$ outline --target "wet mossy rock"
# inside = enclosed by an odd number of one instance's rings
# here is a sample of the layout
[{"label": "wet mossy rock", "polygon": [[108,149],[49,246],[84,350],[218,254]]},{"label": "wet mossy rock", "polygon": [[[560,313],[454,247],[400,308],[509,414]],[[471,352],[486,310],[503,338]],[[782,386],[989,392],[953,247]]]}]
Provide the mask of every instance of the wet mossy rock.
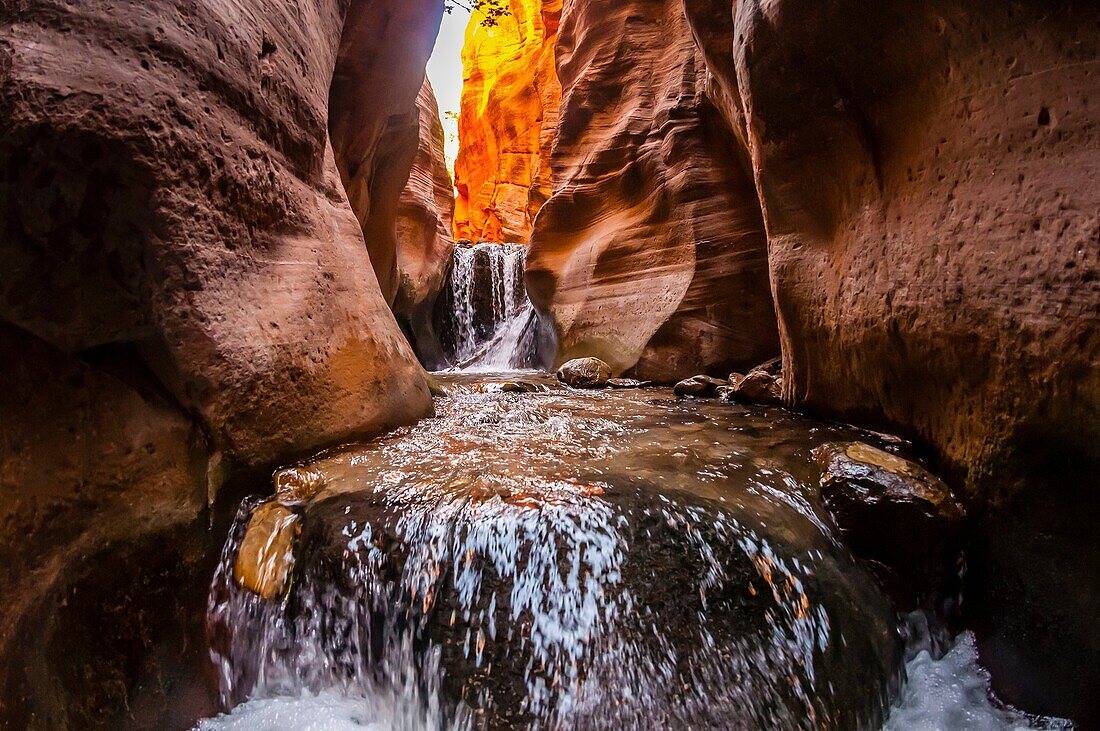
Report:
[{"label": "wet mossy rock", "polygon": [[961,545],[961,532],[967,517],[946,483],[916,463],[862,442],[824,444],[813,451],[814,458],[822,470],[821,496],[855,554],[877,564],[880,576],[896,599],[906,605],[940,601],[954,591]]},{"label": "wet mossy rock", "polygon": [[599,388],[607,385],[612,374],[611,367],[605,362],[595,357],[585,357],[571,360],[565,363],[558,369],[556,376],[559,381],[575,388]]}]

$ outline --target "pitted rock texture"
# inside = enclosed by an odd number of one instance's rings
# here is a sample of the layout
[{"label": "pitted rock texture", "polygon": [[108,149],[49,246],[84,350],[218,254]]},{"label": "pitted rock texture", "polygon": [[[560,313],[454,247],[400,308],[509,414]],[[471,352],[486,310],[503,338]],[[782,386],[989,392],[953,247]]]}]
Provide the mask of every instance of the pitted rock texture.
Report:
[{"label": "pitted rock texture", "polygon": [[563,12],[557,50],[563,97],[553,156],[553,194],[537,218],[527,261],[529,295],[553,324],[559,339],[558,361],[592,354],[608,362],[615,372],[667,383],[702,372],[721,376],[777,355],[778,339],[768,277],[764,229],[749,162],[706,93],[708,74],[685,17],[682,0],[634,0],[622,3],[572,2]]},{"label": "pitted rock texture", "polygon": [[979,628],[979,646],[1003,697],[1033,711],[1097,717],[1096,674],[1077,669],[1100,667],[1100,636],[1090,618],[1100,597],[1100,551],[1093,537],[1100,501],[1094,490],[1078,490],[1100,467],[1100,270],[1100,77],[1100,9],[1088,2],[814,2],[799,0],[736,3],[689,0],[685,4],[715,80],[711,94],[751,157],[767,232],[771,276],[782,341],[785,401],[814,412],[902,433],[931,446],[960,484],[980,527],[970,561],[968,605]]},{"label": "pitted rock texture", "polygon": [[430,367],[440,367],[444,362],[439,335],[433,326],[433,313],[436,301],[443,287],[452,257],[454,242],[451,235],[455,202],[453,185],[444,154],[444,132],[439,115],[438,105],[429,81],[425,79],[417,99],[419,122],[419,144],[408,181],[401,195],[396,226],[397,243],[396,258],[398,284],[393,311],[422,363]]},{"label": "pitted rock texture", "polygon": [[504,4],[509,11],[490,26],[479,12],[472,14],[463,49],[464,81],[459,122],[460,145],[455,170],[457,194],[455,238],[510,243],[528,243],[532,222],[551,191],[549,162],[561,93],[555,70],[555,44],[563,0],[509,0]]},{"label": "pitted rock texture", "polygon": [[[200,653],[200,641],[153,656],[169,616],[202,617],[192,603],[210,576],[201,564],[208,521],[202,513],[228,475],[265,469],[331,443],[373,434],[419,417],[431,410],[427,382],[379,290],[360,229],[341,184],[328,138],[330,87],[343,34],[342,75],[366,88],[377,67],[348,69],[348,60],[370,56],[348,52],[361,44],[374,53],[430,43],[443,1],[403,26],[382,22],[408,5],[319,0],[296,2],[150,2],[26,0],[0,7],[0,327],[5,388],[0,403],[0,492],[3,502],[0,662],[4,667],[0,726],[62,728],[121,723],[152,727],[187,716],[172,705],[195,700],[188,692],[165,692],[176,677],[168,666]],[[341,110],[374,130],[387,121],[388,105],[362,98]],[[87,649],[87,667],[57,659]],[[402,101],[411,110],[420,81]],[[375,163],[369,153],[357,161],[363,168]]]}]

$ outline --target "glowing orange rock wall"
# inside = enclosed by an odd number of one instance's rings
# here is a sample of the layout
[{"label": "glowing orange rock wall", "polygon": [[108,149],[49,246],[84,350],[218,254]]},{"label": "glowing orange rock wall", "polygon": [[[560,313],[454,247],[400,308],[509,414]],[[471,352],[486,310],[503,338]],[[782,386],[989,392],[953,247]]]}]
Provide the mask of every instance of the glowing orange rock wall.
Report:
[{"label": "glowing orange rock wall", "polygon": [[555,71],[555,44],[563,0],[509,0],[509,12],[491,26],[483,23],[483,16],[475,12],[468,27],[463,52],[464,81],[459,124],[460,147],[455,168],[457,196],[454,226],[456,238],[502,242],[527,243],[533,218],[550,194],[549,155],[557,122],[561,90]]}]

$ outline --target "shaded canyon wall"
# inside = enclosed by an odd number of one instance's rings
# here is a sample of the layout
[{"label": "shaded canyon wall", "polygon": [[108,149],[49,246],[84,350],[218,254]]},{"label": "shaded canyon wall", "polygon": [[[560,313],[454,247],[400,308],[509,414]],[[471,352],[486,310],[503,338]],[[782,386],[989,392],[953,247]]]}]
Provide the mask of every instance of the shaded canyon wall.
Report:
[{"label": "shaded canyon wall", "polygon": [[551,191],[548,161],[561,93],[555,71],[555,43],[563,0],[510,0],[504,4],[509,11],[490,25],[479,12],[472,13],[463,48],[464,80],[459,121],[460,146],[455,168],[457,199],[454,224],[455,238],[526,244],[529,238],[533,219]]},{"label": "shaded canyon wall", "polygon": [[444,131],[439,114],[438,105],[429,81],[425,80],[417,99],[419,123],[418,148],[407,184],[400,197],[396,227],[397,246],[396,261],[398,283],[393,311],[422,363],[429,367],[439,367],[445,362],[439,336],[434,325],[434,310],[451,264],[453,246],[452,231],[455,200],[453,184],[444,154]]},{"label": "shaded canyon wall", "polygon": [[668,383],[704,371],[723,376],[778,355],[778,333],[769,287],[765,233],[749,161],[707,93],[709,73],[686,20],[681,0],[634,0],[622,3],[573,2],[563,12],[557,51],[563,97],[552,160],[553,193],[536,220],[528,261],[528,287],[533,301],[553,324],[559,338],[558,362],[582,355],[597,355],[619,372]]},{"label": "shaded canyon wall", "polygon": [[1100,598],[1100,548],[1091,534],[1100,516],[1100,498],[1091,487],[1100,464],[1100,262],[1100,65],[1096,59],[1100,13],[1094,3],[859,2],[642,0],[613,4],[576,0],[563,11],[556,56],[563,93],[552,163],[553,193],[535,221],[527,270],[530,295],[560,336],[558,359],[597,354],[622,372],[663,380],[757,363],[782,346],[786,402],[805,411],[904,434],[927,446],[967,499],[976,518],[968,577],[967,615],[1003,696],[1032,710],[1095,717],[1098,676],[1100,641],[1089,610]]},{"label": "shaded canyon wall", "polygon": [[[329,146],[329,90],[334,74],[354,89],[383,90],[391,95],[365,105],[335,93],[333,141],[358,170],[378,170],[393,109],[412,109],[443,2],[419,3],[420,15],[408,17],[410,4],[310,0],[306,2],[133,3],[101,0],[70,4],[31,0],[0,8],[0,338],[4,387],[0,394],[0,584],[0,660],[4,669],[0,725],[59,728],[123,722],[149,726],[211,709],[195,667],[206,666],[198,640],[163,632],[173,616],[201,617],[201,607],[188,607],[210,578],[202,563],[208,532],[207,505],[233,475],[256,474],[335,442],[373,435],[430,411],[427,382],[387,307]],[[378,208],[396,205],[403,184],[380,183],[386,203],[374,201],[375,178],[349,175],[349,189]],[[413,79],[378,78],[382,67],[360,63],[371,54],[406,59]]]},{"label": "shaded canyon wall", "polygon": [[969,566],[969,619],[979,628],[982,654],[1005,697],[1030,709],[1096,718],[1100,637],[1089,614],[1100,598],[1100,549],[1094,537],[1100,499],[1093,488],[1100,457],[1100,111],[1100,9],[1092,2],[981,2],[738,2],[730,22],[729,4],[688,1],[696,32],[706,42],[725,25],[727,57],[712,66],[721,83],[727,119],[742,122],[766,225],[773,288],[782,339],[786,400],[802,409],[903,433],[931,446],[979,515]]}]

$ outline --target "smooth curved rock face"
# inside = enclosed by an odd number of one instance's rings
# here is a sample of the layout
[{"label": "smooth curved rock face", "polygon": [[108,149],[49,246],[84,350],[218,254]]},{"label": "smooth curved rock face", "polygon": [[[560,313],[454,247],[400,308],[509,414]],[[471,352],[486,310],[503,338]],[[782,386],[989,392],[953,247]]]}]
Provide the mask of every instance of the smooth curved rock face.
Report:
[{"label": "smooth curved rock face", "polygon": [[734,56],[711,66],[727,119],[743,119],[769,238],[770,266],[782,337],[786,400],[819,413],[898,429],[933,446],[943,460],[964,475],[970,501],[981,506],[979,535],[971,559],[969,604],[978,614],[982,652],[1005,698],[1033,711],[1096,715],[1096,676],[1077,669],[1100,667],[1100,640],[1093,619],[1100,596],[1100,555],[1094,536],[1100,499],[1086,487],[1097,473],[1100,430],[1100,248],[1096,234],[1100,225],[1100,71],[1096,3],[902,2],[739,2],[733,28],[728,25],[729,4],[690,0],[696,30],[707,48],[720,48],[713,35],[727,33]]},{"label": "smooth curved rock face", "polygon": [[720,375],[761,362],[778,353],[777,331],[768,280],[765,236],[751,173],[727,127],[706,95],[707,73],[679,0],[634,0],[620,3],[572,3],[563,14],[558,43],[558,70],[564,93],[553,156],[554,192],[536,220],[528,262],[528,287],[534,304],[554,323],[559,337],[559,361],[591,354],[609,362],[617,374],[628,370],[639,378],[671,382],[705,371]]},{"label": "smooth curved rock face", "polygon": [[393,0],[382,5],[357,0],[351,4],[331,88],[329,122],[332,144],[351,206],[362,228],[379,285],[386,301],[392,303],[399,287],[397,222],[403,212],[402,197],[420,150],[420,114],[417,99],[425,81],[425,66],[431,54],[443,12],[444,0]]},{"label": "smooth curved rock face", "polygon": [[[234,468],[263,469],[307,451],[414,420],[431,409],[426,380],[380,294],[360,230],[342,188],[328,140],[329,90],[349,4],[345,1],[144,3],[98,0],[67,4],[28,0],[0,9],[0,329],[4,390],[0,405],[0,489],[3,517],[0,659],[6,669],[0,723],[21,727],[32,717],[44,727],[88,727],[126,716],[136,725],[156,726],[165,706],[144,707],[130,691],[173,682],[156,664],[177,652],[149,653],[165,618],[188,605],[187,572],[199,573],[207,520],[199,515]],[[90,648],[89,669],[56,662],[58,648]],[[402,28],[393,26],[370,50],[411,45]],[[433,34],[430,13],[410,25],[419,39]],[[371,40],[350,23],[344,50]],[[161,695],[158,703],[182,702],[182,693]],[[387,8],[372,2],[369,14],[383,16]]]},{"label": "smooth curved rock face", "polygon": [[561,93],[555,70],[555,44],[563,0],[510,0],[504,4],[509,11],[490,26],[479,12],[472,14],[463,49],[464,82],[459,123],[460,147],[455,167],[458,196],[455,217],[455,238],[527,244],[535,216],[550,194],[550,156]]},{"label": "smooth curved rock face", "polygon": [[419,146],[408,181],[401,195],[396,226],[397,238],[396,261],[398,284],[393,310],[422,363],[430,367],[442,365],[443,357],[439,336],[432,322],[435,303],[443,287],[451,261],[454,244],[451,234],[455,201],[453,185],[444,154],[444,133],[436,99],[429,80],[425,79],[417,99],[419,122]]}]

